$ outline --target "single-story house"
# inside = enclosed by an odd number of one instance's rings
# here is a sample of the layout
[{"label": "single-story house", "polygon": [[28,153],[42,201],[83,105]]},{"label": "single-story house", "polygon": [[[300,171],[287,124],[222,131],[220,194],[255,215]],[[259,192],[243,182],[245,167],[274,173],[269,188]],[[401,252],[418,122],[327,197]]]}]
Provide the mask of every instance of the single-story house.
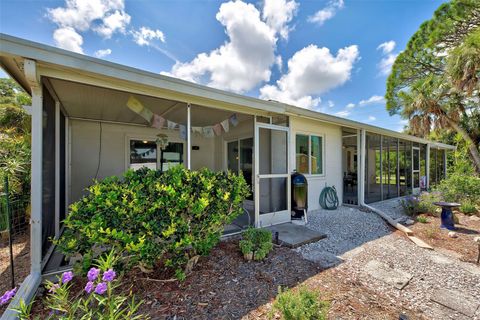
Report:
[{"label": "single-story house", "polygon": [[266,101],[221,90],[67,51],[7,35],[0,34],[0,63],[2,68],[32,96],[32,104],[29,108],[32,116],[31,209],[31,273],[20,290],[24,296],[31,297],[40,280],[43,269],[52,250],[48,238],[59,236],[68,205],[82,197],[84,190],[93,180],[124,173],[127,169],[145,166],[161,170],[180,163],[193,170],[205,167],[215,170],[230,170],[242,172],[252,190],[252,195],[244,204],[250,220],[257,228],[291,221],[291,173],[295,171],[305,175],[308,182],[308,209],[319,209],[319,194],[325,186],[335,186],[341,204],[361,205],[414,193],[435,183],[446,174],[446,151],[455,147],[382,128],[274,101]]}]

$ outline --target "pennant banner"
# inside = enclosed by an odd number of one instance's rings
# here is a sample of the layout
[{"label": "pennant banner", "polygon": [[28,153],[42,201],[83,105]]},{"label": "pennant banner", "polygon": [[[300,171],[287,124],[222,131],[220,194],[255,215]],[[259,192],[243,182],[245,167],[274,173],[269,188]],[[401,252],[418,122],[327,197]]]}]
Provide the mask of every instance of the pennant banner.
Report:
[{"label": "pennant banner", "polygon": [[[159,129],[165,128],[165,123],[168,130],[173,130],[179,127],[180,135],[182,139],[186,140],[187,134],[186,126],[166,119],[159,115],[155,114],[149,109],[143,106],[141,102],[133,96],[130,96],[127,102],[127,107],[147,121],[151,127]],[[234,128],[240,123],[236,114],[232,114],[229,118],[211,126],[201,127],[191,127],[191,132],[202,135],[206,138],[212,138],[216,135],[218,136],[222,134],[222,131],[228,133],[230,128],[230,123]]]},{"label": "pennant banner", "polygon": [[231,124],[235,127],[237,126],[239,122],[236,114],[233,114],[229,119]]},{"label": "pennant banner", "polygon": [[180,124],[179,126],[180,136],[181,139],[186,140],[187,138],[187,133],[186,126]]},{"label": "pennant banner", "polygon": [[220,123],[222,127],[225,132],[229,132],[229,119],[227,119],[225,120]]},{"label": "pennant banner", "polygon": [[212,127],[210,126],[206,127],[203,127],[203,133],[204,137],[209,138],[213,138],[214,136],[214,131]]},{"label": "pennant banner", "polygon": [[165,123],[165,119],[162,117],[156,114],[153,114],[152,122],[151,123],[151,127],[153,127],[159,129],[163,128],[163,127]]}]

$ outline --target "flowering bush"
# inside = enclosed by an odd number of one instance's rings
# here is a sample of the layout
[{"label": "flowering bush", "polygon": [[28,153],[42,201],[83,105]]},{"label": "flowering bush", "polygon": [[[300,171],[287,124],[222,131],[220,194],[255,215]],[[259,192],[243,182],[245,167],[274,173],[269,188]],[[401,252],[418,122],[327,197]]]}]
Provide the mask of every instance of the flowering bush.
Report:
[{"label": "flowering bush", "polygon": [[110,177],[96,183],[88,188],[88,195],[71,206],[71,211],[64,223],[67,229],[57,243],[63,252],[69,255],[79,254],[83,256],[85,271],[90,267],[89,261],[99,251],[114,248],[129,257],[128,266],[138,265],[145,269],[151,269],[158,262],[175,270],[177,278],[183,279],[187,270],[193,266],[199,255],[206,255],[218,242],[225,225],[232,222],[242,211],[242,203],[250,191],[242,175],[238,176],[230,172],[213,172],[207,169],[194,172],[178,166],[163,173],[147,169],[126,172],[122,180],[116,177]]},{"label": "flowering bush", "polygon": [[0,298],[0,306],[3,305],[7,304],[11,299],[15,296],[17,288],[13,288],[12,290],[9,290],[4,293]]},{"label": "flowering bush", "polygon": [[[46,308],[51,311],[47,319],[96,319],[100,320],[123,319],[148,319],[148,317],[138,314],[138,309],[143,302],[135,302],[134,296],[130,298],[121,295],[115,294],[114,291],[120,284],[115,272],[111,267],[118,258],[112,252],[104,258],[98,259],[97,268],[92,266],[87,275],[88,281],[84,289],[84,293],[74,294],[71,298],[72,281],[74,277],[73,272],[65,272],[58,279],[58,283],[46,282],[46,286],[48,290],[48,294],[45,301]],[[20,320],[26,320],[31,319],[31,305],[27,305],[22,302],[19,307],[15,309]]]},{"label": "flowering bush", "polygon": [[425,213],[435,215],[437,206],[432,203],[444,200],[441,193],[434,191],[432,192],[423,192],[417,197],[413,196],[409,196],[402,200],[401,203],[405,213],[410,216],[414,216],[421,213]]}]

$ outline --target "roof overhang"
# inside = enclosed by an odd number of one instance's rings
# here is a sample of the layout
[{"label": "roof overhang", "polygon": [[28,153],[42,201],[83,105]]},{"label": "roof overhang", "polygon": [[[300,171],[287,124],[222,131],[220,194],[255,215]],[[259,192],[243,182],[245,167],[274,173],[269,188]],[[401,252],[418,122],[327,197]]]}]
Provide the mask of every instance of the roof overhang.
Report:
[{"label": "roof overhang", "polygon": [[141,70],[123,65],[64,50],[3,34],[0,34],[0,64],[4,70],[24,88],[27,92],[31,93],[31,89],[23,71],[23,63],[25,59],[36,60],[38,76],[54,78],[139,94],[206,106],[216,108],[260,115],[271,114],[283,114],[297,116],[338,125],[355,129],[363,129],[370,132],[431,145],[433,147],[448,149],[455,149],[454,146],[428,140],[386,129],[338,117],[274,101],[268,101],[229,92],[185,81],[180,79]]}]

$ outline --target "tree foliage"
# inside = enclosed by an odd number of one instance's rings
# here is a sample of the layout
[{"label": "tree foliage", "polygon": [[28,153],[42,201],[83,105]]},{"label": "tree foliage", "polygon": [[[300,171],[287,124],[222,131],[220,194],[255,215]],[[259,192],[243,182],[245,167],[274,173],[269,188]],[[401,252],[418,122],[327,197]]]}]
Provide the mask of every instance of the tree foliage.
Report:
[{"label": "tree foliage", "polygon": [[423,23],[409,41],[405,50],[397,57],[387,82],[387,110],[392,114],[398,114],[409,120],[409,132],[421,136],[428,136],[432,130],[448,130],[458,132],[469,144],[469,153],[478,173],[480,170],[480,156],[479,152],[480,132],[480,0],[454,0],[439,6],[432,19]]},{"label": "tree foliage", "polygon": [[29,193],[30,181],[30,158],[31,154],[30,147],[30,116],[23,110],[22,106],[31,104],[30,98],[12,79],[0,79],[0,191],[3,191],[3,181],[5,176],[9,178],[11,193],[16,194]]}]

